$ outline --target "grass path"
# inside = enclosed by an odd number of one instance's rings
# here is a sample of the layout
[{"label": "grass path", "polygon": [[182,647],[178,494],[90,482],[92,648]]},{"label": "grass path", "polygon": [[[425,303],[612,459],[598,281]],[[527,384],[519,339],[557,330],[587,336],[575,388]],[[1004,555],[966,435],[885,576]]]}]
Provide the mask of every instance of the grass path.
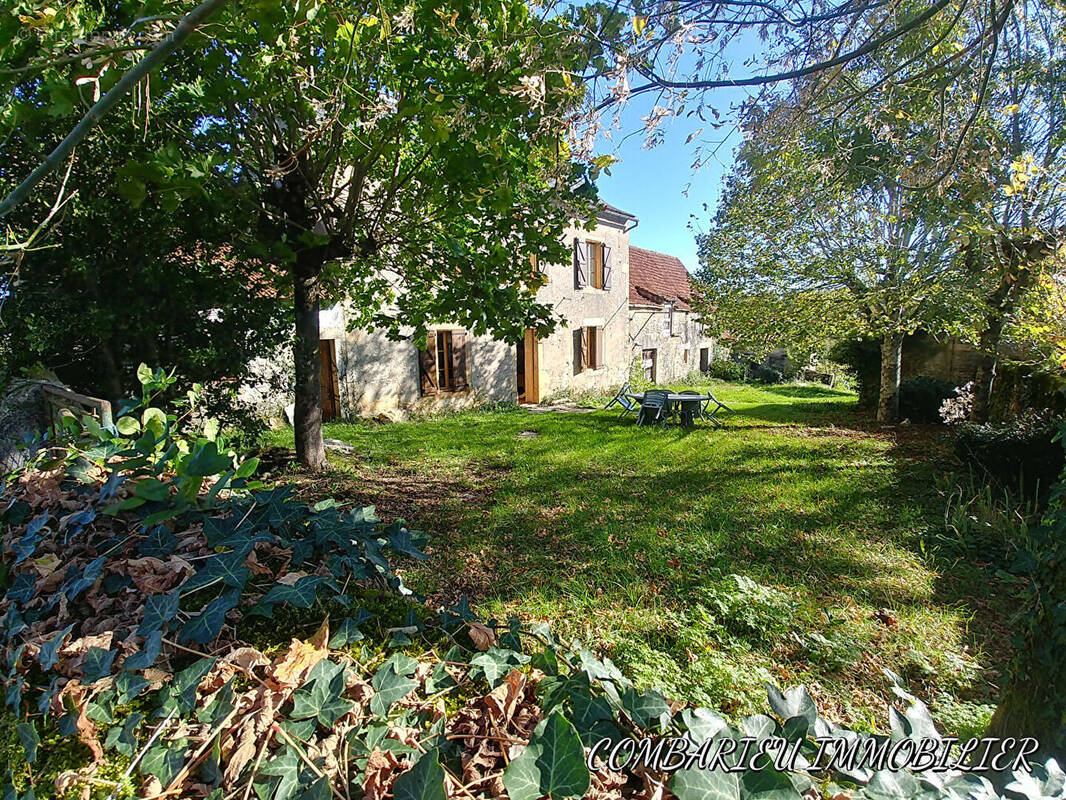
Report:
[{"label": "grass path", "polygon": [[[385,425],[329,424],[325,435],[354,444],[355,456],[330,455],[331,471],[313,482],[285,467],[278,476],[301,483],[309,493],[377,506],[386,519],[399,516],[431,534],[431,561],[406,569],[405,580],[436,602],[453,602],[465,593],[485,616],[517,615],[551,622],[554,629],[604,648],[638,680],[662,687],[668,694],[737,713],[763,706],[763,681],[808,684],[827,714],[862,728],[884,725],[889,694],[883,668],[902,674],[950,731],[965,733],[985,720],[1003,653],[1002,623],[1012,600],[981,571],[964,563],[939,564],[922,546],[941,521],[936,477],[951,465],[940,433],[908,428],[880,432],[854,412],[854,396],[825,388],[797,386],[756,387],[715,384],[715,392],[738,411],[723,430],[642,430],[610,413],[536,414],[517,409],[463,414],[425,421]],[[291,448],[291,436],[279,431],[268,443]]]}]

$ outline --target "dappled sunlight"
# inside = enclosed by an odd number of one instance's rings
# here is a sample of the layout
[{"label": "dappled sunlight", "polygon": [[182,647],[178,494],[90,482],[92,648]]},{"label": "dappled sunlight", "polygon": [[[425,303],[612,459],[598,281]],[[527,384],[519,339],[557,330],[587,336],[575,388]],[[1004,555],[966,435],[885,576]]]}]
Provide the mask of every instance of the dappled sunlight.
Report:
[{"label": "dappled sunlight", "polygon": [[[556,630],[615,651],[641,652],[641,662],[671,676],[670,691],[729,710],[745,707],[752,674],[815,685],[842,720],[862,719],[889,696],[880,671],[890,667],[932,690],[982,694],[988,631],[965,610],[966,596],[944,592],[943,567],[928,560],[917,544],[938,513],[929,496],[929,438],[904,443],[894,434],[874,431],[854,411],[854,396],[825,386],[721,386],[714,391],[735,410],[723,427],[642,429],[610,412],[559,414],[506,409],[386,425],[360,423],[331,425],[327,434],[355,445],[354,456],[332,456],[334,467],[321,491],[355,503],[375,502],[386,516],[402,516],[431,535],[430,560],[406,571],[408,583],[435,602],[452,603],[465,594],[486,613],[549,621]],[[728,605],[735,575],[784,604],[763,621],[770,632],[737,626]]]}]

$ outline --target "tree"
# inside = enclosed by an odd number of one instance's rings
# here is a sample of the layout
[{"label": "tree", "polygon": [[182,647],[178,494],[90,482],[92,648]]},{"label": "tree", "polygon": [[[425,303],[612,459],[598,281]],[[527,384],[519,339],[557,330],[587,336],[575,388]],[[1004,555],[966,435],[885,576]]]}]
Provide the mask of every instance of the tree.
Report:
[{"label": "tree", "polygon": [[843,164],[835,162],[840,138],[853,142],[864,134],[835,126],[805,127],[783,143],[772,137],[777,128],[767,125],[744,146],[711,231],[700,238],[701,281],[714,296],[766,294],[797,300],[800,313],[786,327],[804,326],[807,337],[820,339],[874,337],[881,338],[881,387],[877,415],[880,422],[896,420],[902,345],[905,335],[919,329],[948,329],[960,296],[950,232],[937,227],[937,206],[924,197],[907,193],[865,166],[888,159],[888,153],[868,140],[863,149],[849,148]]},{"label": "tree", "polygon": [[[253,5],[218,17],[157,71],[152,91],[198,109],[196,124],[162,132],[152,141],[156,155],[127,169],[124,179],[150,199],[170,193],[176,173],[183,181],[208,156],[208,168],[194,171],[201,190],[250,223],[234,232],[234,248],[266,265],[279,293],[292,298],[295,324],[296,444],[298,458],[312,469],[324,466],[319,389],[319,308],[347,298],[358,324],[383,326],[396,337],[413,328],[416,340],[424,336],[426,324],[446,319],[515,339],[524,328],[550,326],[552,311],[534,300],[543,276],[528,266],[530,252],[549,262],[565,259],[562,232],[571,219],[590,216],[592,165],[573,162],[565,137],[583,90],[570,77],[584,59],[562,19],[539,20],[522,1],[489,1],[476,4],[419,2]],[[22,90],[32,94],[50,81],[60,81],[77,97],[81,63],[50,68]],[[128,26],[133,4],[120,4],[119,19],[99,19],[100,29]]]},{"label": "tree", "polygon": [[[2,278],[0,347],[7,375],[44,365],[73,387],[117,401],[124,398],[141,361],[175,368],[185,382],[212,382],[231,388],[249,377],[249,363],[256,357],[270,355],[291,335],[264,263],[238,255],[229,233],[248,224],[238,208],[202,191],[201,176],[215,163],[210,153],[183,156],[174,148],[161,148],[158,139],[196,125],[201,113],[182,97],[161,92],[150,105],[142,102],[132,114],[106,117],[84,141],[62,174],[47,180],[48,193],[35,193],[4,220],[14,228],[28,230],[47,215],[53,196],[64,196],[47,241],[21,254],[17,269]],[[81,97],[88,103],[100,89],[82,81],[80,88],[56,82],[41,86],[32,79],[21,84],[3,108],[5,125],[0,142],[0,159],[7,175],[21,176],[41,162],[57,135],[56,119],[76,115]],[[147,163],[168,190],[149,194],[141,175]],[[37,41],[41,52],[52,52],[45,43]]]}]

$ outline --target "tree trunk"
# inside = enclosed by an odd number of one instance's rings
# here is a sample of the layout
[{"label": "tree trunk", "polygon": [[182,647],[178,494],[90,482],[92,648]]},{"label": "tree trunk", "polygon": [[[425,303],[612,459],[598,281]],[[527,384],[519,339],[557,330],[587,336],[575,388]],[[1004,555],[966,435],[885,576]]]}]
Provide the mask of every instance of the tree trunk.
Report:
[{"label": "tree trunk", "polygon": [[899,415],[899,390],[901,371],[903,333],[886,333],[881,345],[881,358],[880,387],[877,412],[877,421],[882,422],[896,422]]},{"label": "tree trunk", "polygon": [[297,268],[294,272],[295,331],[296,337],[294,346],[295,380],[294,436],[297,460],[306,467],[313,470],[325,469],[326,461],[322,432],[322,413],[320,379],[320,305],[316,290],[319,269],[306,270]]},{"label": "tree trunk", "polygon": [[981,354],[975,374],[973,400],[970,418],[974,423],[984,423],[988,421],[990,403],[998,360],[997,352],[1004,325],[1003,317],[998,315],[987,321],[985,329],[981,333],[978,346]]}]

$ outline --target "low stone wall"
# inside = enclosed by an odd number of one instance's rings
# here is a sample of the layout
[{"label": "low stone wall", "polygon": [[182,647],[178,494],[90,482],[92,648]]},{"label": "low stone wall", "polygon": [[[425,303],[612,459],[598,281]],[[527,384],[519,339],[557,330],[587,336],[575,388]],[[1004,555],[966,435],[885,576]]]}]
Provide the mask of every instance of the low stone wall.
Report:
[{"label": "low stone wall", "polygon": [[54,385],[42,380],[16,380],[6,391],[0,403],[0,474],[6,474],[24,465],[35,452],[35,448],[27,446],[47,428],[42,394],[44,385]]}]

